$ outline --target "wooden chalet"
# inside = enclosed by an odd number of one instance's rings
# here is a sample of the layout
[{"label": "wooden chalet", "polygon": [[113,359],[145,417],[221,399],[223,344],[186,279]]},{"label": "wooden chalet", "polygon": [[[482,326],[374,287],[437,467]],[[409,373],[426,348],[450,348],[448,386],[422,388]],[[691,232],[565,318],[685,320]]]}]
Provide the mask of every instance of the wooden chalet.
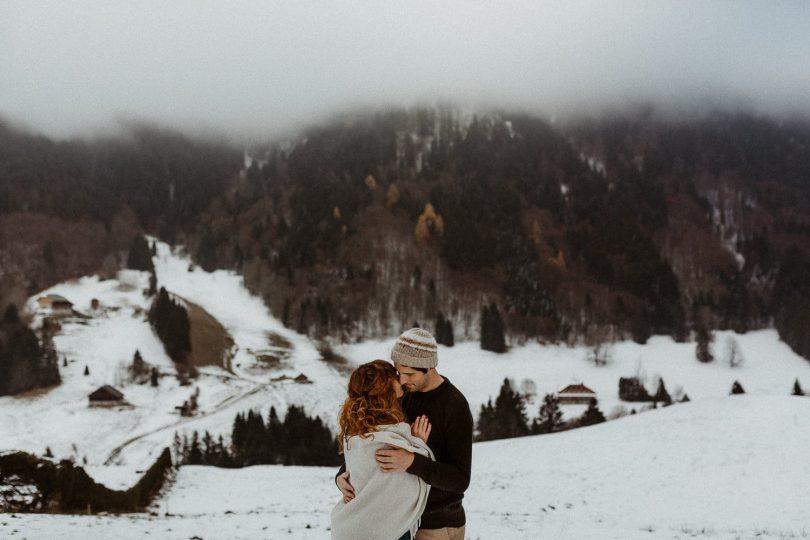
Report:
[{"label": "wooden chalet", "polygon": [[109,385],[105,385],[92,392],[88,397],[90,406],[113,406],[124,405],[128,403],[124,399],[123,393]]},{"label": "wooden chalet", "polygon": [[594,391],[582,384],[572,384],[559,391],[557,395],[560,404],[589,404],[591,399],[596,399],[597,395]]}]

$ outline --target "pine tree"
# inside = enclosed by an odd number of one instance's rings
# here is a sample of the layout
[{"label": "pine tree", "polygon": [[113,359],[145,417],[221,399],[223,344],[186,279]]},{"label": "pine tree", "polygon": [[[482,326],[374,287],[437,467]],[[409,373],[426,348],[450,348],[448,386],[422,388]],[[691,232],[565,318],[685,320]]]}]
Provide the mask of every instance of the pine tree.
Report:
[{"label": "pine tree", "polygon": [[449,347],[454,347],[454,333],[452,323],[449,319],[445,319],[445,345]]},{"label": "pine tree", "polygon": [[434,336],[438,344],[444,344],[444,324],[445,320],[443,315],[440,310],[437,314],[435,326]]},{"label": "pine tree", "polygon": [[154,296],[157,291],[157,277],[154,268],[150,275],[149,284],[149,288],[147,292],[147,296]]},{"label": "pine tree", "polygon": [[212,465],[216,464],[217,460],[216,446],[213,438],[207,430],[204,433],[202,440],[202,445],[203,463],[207,465]]},{"label": "pine tree", "polygon": [[84,376],[89,376],[90,374],[89,368],[86,364],[84,371]]},{"label": "pine tree", "polygon": [[579,420],[578,423],[579,426],[587,426],[601,423],[606,421],[604,414],[599,409],[597,405],[597,401],[595,398],[591,398],[589,405],[585,412]]},{"label": "pine tree", "polygon": [[745,392],[742,386],[739,382],[735,380],[732,386],[731,392],[729,392],[733,395],[740,394],[744,394]]},{"label": "pine tree", "polygon": [[793,389],[792,395],[797,396],[803,396],[804,394],[803,390],[799,382],[798,377],[795,381]]},{"label": "pine tree", "polygon": [[191,349],[190,340],[190,324],[187,312],[182,306],[174,304],[173,305],[166,322],[165,333],[166,338],[164,342],[169,356],[176,362],[185,363],[187,360],[187,356]]},{"label": "pine tree", "polygon": [[290,300],[291,299],[287,298],[284,304],[282,314],[282,323],[285,327],[289,326],[290,313],[291,305]]},{"label": "pine tree", "polygon": [[193,465],[200,465],[204,464],[202,447],[200,446],[199,435],[196,429],[193,433],[190,447],[188,457],[188,464]]},{"label": "pine tree", "polygon": [[183,444],[181,438],[176,430],[174,433],[172,448],[172,452],[174,459],[174,463],[178,465],[183,464],[185,461],[183,453]]},{"label": "pine tree", "polygon": [[527,418],[525,410],[525,405],[522,396],[512,388],[511,382],[507,379],[504,379],[494,406],[494,422],[493,438],[498,439],[517,437],[527,435],[529,431],[527,423]]},{"label": "pine tree", "polygon": [[137,348],[133,356],[132,368],[132,372],[135,378],[139,377],[145,373],[147,369],[144,361],[139,351]]},{"label": "pine tree", "polygon": [[127,261],[127,268],[143,271],[154,271],[154,267],[151,250],[145,238],[141,235],[137,235],[131,240]]},{"label": "pine tree", "polygon": [[150,376],[150,382],[152,387],[158,387],[159,383],[159,372],[157,368],[152,366]]},{"label": "pine tree", "polygon": [[697,328],[696,339],[696,358],[701,362],[706,363],[710,362],[714,359],[710,347],[712,340],[712,335],[705,327],[701,326]]},{"label": "pine tree", "polygon": [[490,398],[486,404],[482,404],[477,425],[478,433],[476,440],[483,441],[492,440],[495,438],[497,429],[496,424],[496,420],[494,407]]},{"label": "pine tree", "polygon": [[10,303],[7,307],[3,319],[3,323],[8,325],[12,325],[19,324],[20,320],[18,310],[14,303]]},{"label": "pine tree", "polygon": [[237,413],[232,429],[231,438],[236,454],[240,455],[244,446],[245,436],[245,420],[242,413]]},{"label": "pine tree", "polygon": [[557,429],[561,425],[562,413],[559,407],[559,399],[553,394],[546,394],[543,403],[540,408],[538,417],[534,421],[532,425],[532,432],[541,434],[550,433]]},{"label": "pine tree", "polygon": [[688,394],[685,393],[680,401],[683,403],[685,402],[689,402],[691,401],[688,395]]},{"label": "pine tree", "polygon": [[659,381],[658,389],[653,397],[654,403],[662,403],[666,405],[672,404],[672,399],[670,395],[667,391],[662,377]]},{"label": "pine tree", "polygon": [[490,305],[483,308],[481,318],[481,349],[488,350],[498,353],[505,353],[506,349],[504,333],[504,325],[495,303],[491,303]]},{"label": "pine tree", "polygon": [[636,402],[639,401],[652,401],[653,399],[641,383],[637,377],[620,377],[619,382],[619,398],[624,401]]},{"label": "pine tree", "polygon": [[454,340],[452,324],[449,319],[445,319],[442,312],[440,310],[437,314],[435,329],[435,336],[437,343],[451,347],[454,345]]},{"label": "pine tree", "polygon": [[213,272],[217,267],[217,244],[210,227],[206,227],[201,239],[197,247],[196,255],[196,259],[201,268],[208,272]]},{"label": "pine tree", "polygon": [[277,464],[282,462],[281,456],[283,448],[285,444],[284,433],[284,428],[282,423],[277,414],[275,407],[271,406],[266,427],[266,447],[268,458],[268,463]]}]

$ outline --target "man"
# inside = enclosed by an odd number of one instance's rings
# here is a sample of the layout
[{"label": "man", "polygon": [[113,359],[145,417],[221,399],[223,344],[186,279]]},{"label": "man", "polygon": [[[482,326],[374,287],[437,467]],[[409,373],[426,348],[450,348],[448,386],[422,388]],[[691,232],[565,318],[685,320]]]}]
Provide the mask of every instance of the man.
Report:
[{"label": "man", "polygon": [[[406,472],[418,476],[431,486],[426,508],[422,516],[415,540],[449,539],[464,540],[466,519],[462,504],[463,494],[470,482],[473,428],[473,421],[467,400],[449,380],[435,371],[438,362],[436,341],[430,333],[420,328],[412,328],[398,337],[391,351],[391,358],[399,374],[400,382],[406,393],[402,399],[403,410],[411,423],[424,414],[432,425],[427,443],[435,455],[435,461],[400,448],[390,448],[377,451],[376,459],[382,471],[392,473]],[[335,480],[347,503],[355,496],[347,474],[342,468]]]}]

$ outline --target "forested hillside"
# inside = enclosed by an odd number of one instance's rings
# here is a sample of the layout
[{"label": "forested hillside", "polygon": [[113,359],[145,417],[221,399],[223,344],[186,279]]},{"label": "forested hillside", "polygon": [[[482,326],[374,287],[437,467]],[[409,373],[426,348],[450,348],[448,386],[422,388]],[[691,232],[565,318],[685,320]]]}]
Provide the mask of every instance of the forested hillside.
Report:
[{"label": "forested hillside", "polygon": [[[5,304],[28,292],[73,275],[118,267],[133,234],[143,230],[187,246],[203,269],[236,269],[287,326],[314,336],[341,339],[390,336],[415,323],[437,331],[445,342],[492,334],[482,323],[502,324],[509,343],[538,338],[551,341],[604,340],[626,336],[641,342],[655,332],[683,339],[694,329],[732,328],[739,331],[773,325],[799,353],[810,357],[806,336],[810,295],[806,269],[810,244],[810,124],[783,124],[754,116],[717,114],[689,121],[664,120],[650,112],[553,124],[533,116],[503,113],[469,114],[452,106],[380,112],[342,118],[302,133],[295,139],[253,147],[244,163],[235,149],[159,130],[137,128],[127,138],[92,142],[55,142],[3,128],[0,162],[1,257],[4,261],[0,299]],[[17,240],[28,235],[25,250]]]}]

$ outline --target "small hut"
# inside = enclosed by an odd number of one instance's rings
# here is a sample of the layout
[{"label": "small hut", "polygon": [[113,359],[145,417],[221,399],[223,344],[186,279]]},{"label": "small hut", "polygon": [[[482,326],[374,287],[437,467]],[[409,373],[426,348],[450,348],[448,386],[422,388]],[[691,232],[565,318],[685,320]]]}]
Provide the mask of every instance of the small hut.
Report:
[{"label": "small hut", "polygon": [[126,404],[123,393],[109,385],[104,385],[93,392],[88,396],[89,400],[89,405],[92,407],[106,407],[122,405]]},{"label": "small hut", "polygon": [[37,299],[39,306],[43,309],[48,310],[51,316],[70,316],[73,312],[73,304],[63,296],[54,294],[48,294]]}]

